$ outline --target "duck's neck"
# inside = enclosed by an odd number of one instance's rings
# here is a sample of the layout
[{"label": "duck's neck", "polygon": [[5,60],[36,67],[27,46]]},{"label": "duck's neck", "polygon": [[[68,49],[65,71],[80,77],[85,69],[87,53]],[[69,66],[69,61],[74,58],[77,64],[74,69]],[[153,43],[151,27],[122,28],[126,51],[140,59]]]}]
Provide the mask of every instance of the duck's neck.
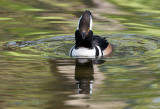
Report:
[{"label": "duck's neck", "polygon": [[75,34],[75,41],[76,39],[75,48],[78,49],[80,47],[84,47],[90,49],[94,48],[93,47],[92,45],[93,35],[89,36],[84,39],[83,40],[80,34]]},{"label": "duck's neck", "polygon": [[92,44],[92,40],[76,40],[75,46],[77,50],[79,47],[83,47],[91,49],[93,48]]}]

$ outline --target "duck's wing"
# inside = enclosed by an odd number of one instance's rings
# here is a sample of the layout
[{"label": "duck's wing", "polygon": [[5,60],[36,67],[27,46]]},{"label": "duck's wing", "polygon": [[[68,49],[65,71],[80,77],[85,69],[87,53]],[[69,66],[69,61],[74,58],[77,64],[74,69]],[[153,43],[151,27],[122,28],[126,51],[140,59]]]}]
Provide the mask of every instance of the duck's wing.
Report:
[{"label": "duck's wing", "polygon": [[93,44],[92,42],[93,46],[99,46],[100,47],[102,51],[106,49],[109,44],[106,38],[101,38],[100,36],[94,35],[93,38]]}]

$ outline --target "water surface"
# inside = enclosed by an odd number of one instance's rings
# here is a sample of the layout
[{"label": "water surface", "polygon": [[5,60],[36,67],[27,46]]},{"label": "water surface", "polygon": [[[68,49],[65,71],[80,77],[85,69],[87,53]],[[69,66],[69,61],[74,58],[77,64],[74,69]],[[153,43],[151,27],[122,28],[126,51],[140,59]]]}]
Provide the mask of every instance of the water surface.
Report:
[{"label": "water surface", "polygon": [[[142,0],[137,1],[119,0],[109,0],[110,2],[103,0],[96,1],[94,0],[88,0],[88,2],[76,0],[74,1],[71,0],[67,1],[63,0],[59,1],[55,0],[36,0],[32,1],[18,0],[7,0],[9,1],[2,0],[0,6],[0,64],[0,107],[3,109],[79,109],[95,109],[99,108],[104,109],[160,109],[160,93],[159,89],[160,85],[160,54],[159,31],[160,27],[159,22],[159,9],[157,1],[153,0],[149,3]],[[78,19],[85,9],[89,9],[93,12],[94,22],[93,30],[94,34],[98,34],[107,38],[109,42],[113,45],[114,49],[113,53],[109,56],[105,57],[90,59],[78,59],[69,57],[68,54],[69,50],[74,43],[74,32],[76,29]]]}]

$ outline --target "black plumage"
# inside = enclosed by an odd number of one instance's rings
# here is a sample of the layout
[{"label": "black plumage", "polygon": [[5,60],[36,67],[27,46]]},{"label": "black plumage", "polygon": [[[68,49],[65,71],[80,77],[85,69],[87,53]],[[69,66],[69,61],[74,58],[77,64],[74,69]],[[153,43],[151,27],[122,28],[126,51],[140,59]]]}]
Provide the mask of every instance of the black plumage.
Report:
[{"label": "black plumage", "polygon": [[99,46],[100,47],[102,51],[106,49],[109,43],[108,42],[106,38],[101,38],[100,36],[94,35],[93,38],[92,42],[92,46]]}]

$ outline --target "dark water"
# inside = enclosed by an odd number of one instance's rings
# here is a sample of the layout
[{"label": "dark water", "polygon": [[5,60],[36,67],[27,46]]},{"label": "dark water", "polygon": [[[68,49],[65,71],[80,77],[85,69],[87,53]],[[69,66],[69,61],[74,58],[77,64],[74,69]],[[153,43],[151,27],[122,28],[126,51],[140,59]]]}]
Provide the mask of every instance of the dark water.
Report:
[{"label": "dark water", "polygon": [[[36,0],[32,1],[20,0],[1,0],[0,7],[0,79],[0,109],[82,109],[99,109],[97,108],[106,109],[160,109],[160,50],[159,31],[160,29],[159,20],[160,22],[158,0],[153,0],[149,2],[142,0],[129,2],[128,0],[110,0],[110,4],[108,1],[95,1],[88,0],[87,2],[78,0],[73,1],[57,0]],[[94,24],[93,28],[94,34],[98,34],[107,38],[114,48],[113,52],[110,56],[106,57],[91,59],[78,59],[69,57],[68,54],[69,50],[74,43],[74,32],[76,29],[78,18],[83,12],[86,9],[90,9],[94,17]]]}]

